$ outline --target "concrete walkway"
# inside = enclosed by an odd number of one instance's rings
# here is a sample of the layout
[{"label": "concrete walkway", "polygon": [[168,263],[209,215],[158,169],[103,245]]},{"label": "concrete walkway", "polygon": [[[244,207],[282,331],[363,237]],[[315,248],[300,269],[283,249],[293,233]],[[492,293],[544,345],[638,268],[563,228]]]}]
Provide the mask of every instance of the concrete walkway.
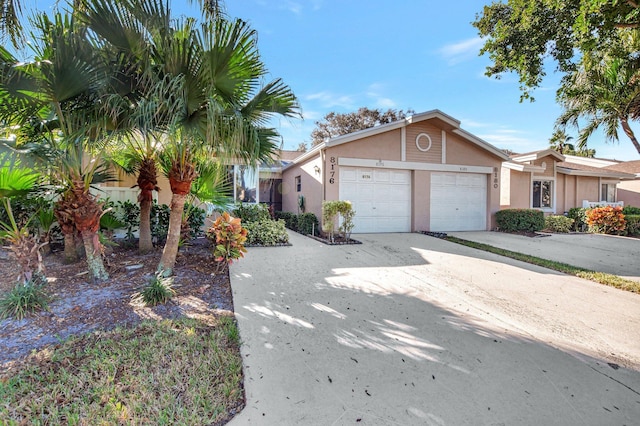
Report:
[{"label": "concrete walkway", "polygon": [[640,296],[418,234],[357,235],[364,245],[331,246],[291,233],[292,247],[254,248],[231,269],[235,309],[241,335],[247,406],[230,424],[283,425],[466,425],[530,424],[571,425],[637,424],[640,414]]},{"label": "concrete walkway", "polygon": [[453,232],[448,235],[505,249],[596,271],[618,275],[633,280],[640,281],[640,263],[638,259],[640,252],[640,239],[608,235],[592,234],[553,234],[534,238],[512,234],[497,232]]}]

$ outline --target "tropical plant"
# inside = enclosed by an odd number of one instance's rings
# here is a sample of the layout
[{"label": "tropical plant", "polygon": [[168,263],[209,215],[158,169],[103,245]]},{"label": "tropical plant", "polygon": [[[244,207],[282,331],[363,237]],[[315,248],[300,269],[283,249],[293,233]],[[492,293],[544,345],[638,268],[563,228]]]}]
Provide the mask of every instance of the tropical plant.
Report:
[{"label": "tropical plant", "polygon": [[37,14],[31,23],[36,31],[32,34],[34,59],[26,63],[19,62],[4,49],[1,56],[5,66],[0,85],[0,120],[21,126],[17,138],[24,145],[35,144],[30,136],[38,135],[34,142],[42,149],[50,151],[54,167],[49,169],[64,189],[55,207],[57,219],[63,231],[69,234],[77,229],[82,237],[91,279],[102,280],[108,278],[101,256],[101,248],[98,238],[99,221],[102,214],[102,206],[95,196],[89,192],[90,186],[107,168],[104,162],[92,158],[90,153],[99,151],[108,122],[98,114],[100,91],[108,71],[107,63],[101,59],[87,40],[85,27],[70,15],[57,12],[51,17],[45,14]]},{"label": "tropical plant", "polygon": [[624,234],[626,227],[626,221],[621,207],[606,206],[593,208],[586,212],[587,222],[590,231],[596,233],[613,234],[620,235]]},{"label": "tropical plant", "polygon": [[569,76],[567,81],[559,92],[558,98],[565,110],[558,119],[558,124],[562,129],[568,125],[579,127],[581,117],[586,119],[586,123],[581,129],[578,139],[578,147],[582,149],[586,146],[587,140],[598,128],[603,127],[606,141],[619,141],[618,132],[620,126],[640,154],[640,145],[630,125],[636,105],[640,100],[640,81],[638,65],[635,60],[631,61],[614,57],[601,57],[597,55],[593,57],[587,56],[583,58],[581,67]]},{"label": "tropical plant", "polygon": [[37,274],[28,283],[17,283],[12,290],[0,298],[0,318],[6,318],[11,316],[19,320],[24,318],[28,313],[40,310],[47,310],[49,297],[44,290],[44,285],[46,284],[46,280],[43,275]]},{"label": "tropical plant", "polygon": [[214,249],[213,254],[217,264],[216,274],[220,272],[237,259],[242,258],[247,251],[244,245],[247,239],[247,229],[242,227],[241,223],[241,219],[232,217],[226,212],[220,215],[206,233],[207,238],[214,243]]},{"label": "tropical plant", "polygon": [[176,293],[174,286],[174,281],[173,277],[165,277],[160,273],[156,273],[143,287],[142,289],[132,295],[132,301],[135,303],[140,303],[149,306],[155,306],[159,304],[165,303],[171,299]]}]

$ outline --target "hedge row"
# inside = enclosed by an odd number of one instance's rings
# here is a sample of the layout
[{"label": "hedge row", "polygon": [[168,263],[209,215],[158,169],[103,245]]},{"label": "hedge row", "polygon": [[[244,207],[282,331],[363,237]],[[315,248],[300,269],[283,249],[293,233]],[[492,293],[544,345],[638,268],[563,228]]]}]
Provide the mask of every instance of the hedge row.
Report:
[{"label": "hedge row", "polygon": [[284,220],[286,227],[304,235],[319,235],[319,222],[315,214],[311,213],[303,213],[298,215],[291,212],[275,212],[275,218]]}]

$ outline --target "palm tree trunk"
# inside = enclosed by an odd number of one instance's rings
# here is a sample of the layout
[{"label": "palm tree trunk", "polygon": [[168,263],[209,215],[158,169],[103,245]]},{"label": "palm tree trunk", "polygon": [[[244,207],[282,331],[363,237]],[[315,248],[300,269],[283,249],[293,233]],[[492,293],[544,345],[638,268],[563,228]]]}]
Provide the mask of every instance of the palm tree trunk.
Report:
[{"label": "palm tree trunk", "polygon": [[139,240],[139,247],[138,249],[140,253],[146,253],[152,250],[153,248],[150,218],[152,201],[148,200],[141,200],[140,203],[140,217]]},{"label": "palm tree trunk", "polygon": [[78,261],[78,254],[76,250],[75,239],[74,235],[75,231],[68,233],[64,233],[64,258],[66,263],[74,263]]},{"label": "palm tree trunk", "polygon": [[628,122],[628,119],[624,118],[622,119],[621,120],[621,125],[626,135],[627,135],[638,152],[639,154],[640,152],[640,144],[636,138],[635,135]]},{"label": "palm tree trunk", "polygon": [[90,275],[94,280],[105,281],[109,278],[107,271],[105,270],[101,252],[101,244],[99,241],[98,233],[87,230],[81,232],[87,260],[87,264]]},{"label": "palm tree trunk", "polygon": [[172,275],[174,266],[175,266],[181,233],[182,217],[187,196],[186,194],[182,194],[174,193],[172,196],[170,217],[167,238],[161,259],[157,270],[165,276],[168,276]]},{"label": "palm tree trunk", "polygon": [[158,191],[157,180],[157,170],[155,162],[152,158],[144,158],[141,163],[137,180],[137,184],[141,191],[138,197],[138,201],[140,205],[140,218],[139,241],[139,253],[145,253],[153,249],[151,229],[150,216],[154,190]]}]

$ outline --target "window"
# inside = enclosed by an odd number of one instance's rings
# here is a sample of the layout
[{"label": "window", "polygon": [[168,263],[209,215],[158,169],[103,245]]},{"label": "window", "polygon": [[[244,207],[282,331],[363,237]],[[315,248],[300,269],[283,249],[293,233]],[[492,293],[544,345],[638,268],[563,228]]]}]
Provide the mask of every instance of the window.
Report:
[{"label": "window", "polygon": [[234,165],[234,174],[235,178],[234,181],[235,201],[243,203],[254,203],[258,202],[258,196],[257,192],[258,184],[258,169],[244,165]]},{"label": "window", "polygon": [[532,204],[533,208],[552,208],[552,181],[544,180],[533,180],[533,189],[532,193],[533,197]]},{"label": "window", "polygon": [[616,200],[616,185],[614,184],[602,184],[601,187],[601,194],[600,201],[611,202],[615,202]]},{"label": "window", "polygon": [[296,176],[295,178],[295,182],[296,192],[301,192],[301,176]]}]

